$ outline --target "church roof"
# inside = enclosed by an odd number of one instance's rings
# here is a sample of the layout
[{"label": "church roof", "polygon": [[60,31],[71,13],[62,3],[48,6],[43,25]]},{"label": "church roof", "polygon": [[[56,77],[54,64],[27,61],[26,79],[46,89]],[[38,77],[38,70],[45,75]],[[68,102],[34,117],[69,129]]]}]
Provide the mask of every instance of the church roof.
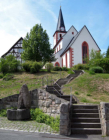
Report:
[{"label": "church roof", "polygon": [[[60,8],[58,20],[56,31],[60,31],[60,27],[64,27],[64,30],[65,28],[64,21],[62,13],[61,6]],[[66,31],[67,30],[65,30],[65,31]]]}]

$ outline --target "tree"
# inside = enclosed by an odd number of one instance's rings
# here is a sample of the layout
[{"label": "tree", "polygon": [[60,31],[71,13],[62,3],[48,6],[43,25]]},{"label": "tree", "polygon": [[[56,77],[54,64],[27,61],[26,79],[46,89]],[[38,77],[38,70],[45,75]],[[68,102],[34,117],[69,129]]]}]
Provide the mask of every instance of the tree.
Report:
[{"label": "tree", "polygon": [[4,74],[8,73],[9,72],[17,72],[19,69],[20,65],[20,61],[16,60],[16,58],[12,55],[8,55],[10,56],[6,56],[5,58],[0,58],[0,71]]},{"label": "tree", "polygon": [[109,58],[109,45],[108,48],[106,52],[106,58]]},{"label": "tree", "polygon": [[43,30],[42,25],[41,27],[41,23],[40,25],[36,24],[30,31],[30,33],[27,33],[27,34],[23,41],[23,50],[24,50],[22,54],[22,59],[25,60],[40,61],[44,62],[45,65],[45,62],[50,61],[55,61],[54,52],[54,50],[50,48],[49,38],[47,32],[46,34],[46,30]]}]

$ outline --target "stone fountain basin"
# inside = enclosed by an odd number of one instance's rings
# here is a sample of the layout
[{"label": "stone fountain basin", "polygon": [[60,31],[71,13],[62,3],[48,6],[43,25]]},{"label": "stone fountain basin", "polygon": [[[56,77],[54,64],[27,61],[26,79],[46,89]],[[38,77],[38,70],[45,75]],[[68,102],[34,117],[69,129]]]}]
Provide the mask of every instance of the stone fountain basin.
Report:
[{"label": "stone fountain basin", "polygon": [[30,110],[28,109],[16,109],[18,110],[12,109],[8,109],[7,112],[7,116],[8,120],[29,120],[31,118],[30,114]]}]

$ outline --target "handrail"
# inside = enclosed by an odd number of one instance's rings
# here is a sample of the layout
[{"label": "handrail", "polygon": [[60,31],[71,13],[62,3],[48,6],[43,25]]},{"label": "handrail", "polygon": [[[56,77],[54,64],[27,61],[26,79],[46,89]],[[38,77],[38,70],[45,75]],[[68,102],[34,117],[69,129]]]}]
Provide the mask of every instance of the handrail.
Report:
[{"label": "handrail", "polygon": [[62,95],[58,92],[58,90],[53,87],[58,93],[60,96]]},{"label": "handrail", "polygon": [[[56,83],[58,87],[61,88],[57,83],[56,81],[55,85]],[[54,81],[54,80],[53,79],[53,81]]]}]

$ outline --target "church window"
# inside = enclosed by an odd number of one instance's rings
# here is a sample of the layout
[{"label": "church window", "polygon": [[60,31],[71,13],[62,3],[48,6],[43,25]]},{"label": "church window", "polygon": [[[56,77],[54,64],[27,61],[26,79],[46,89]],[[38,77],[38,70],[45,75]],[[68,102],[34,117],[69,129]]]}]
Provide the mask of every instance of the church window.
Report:
[{"label": "church window", "polygon": [[71,33],[74,34],[74,32]]},{"label": "church window", "polygon": [[61,65],[57,62],[56,61],[55,66],[59,66]]},{"label": "church window", "polygon": [[60,34],[60,39],[62,36],[62,34]]},{"label": "church window", "polygon": [[88,46],[87,42],[83,42],[82,47],[82,54],[83,64],[87,63],[86,62],[86,60],[85,60],[88,56]]}]

